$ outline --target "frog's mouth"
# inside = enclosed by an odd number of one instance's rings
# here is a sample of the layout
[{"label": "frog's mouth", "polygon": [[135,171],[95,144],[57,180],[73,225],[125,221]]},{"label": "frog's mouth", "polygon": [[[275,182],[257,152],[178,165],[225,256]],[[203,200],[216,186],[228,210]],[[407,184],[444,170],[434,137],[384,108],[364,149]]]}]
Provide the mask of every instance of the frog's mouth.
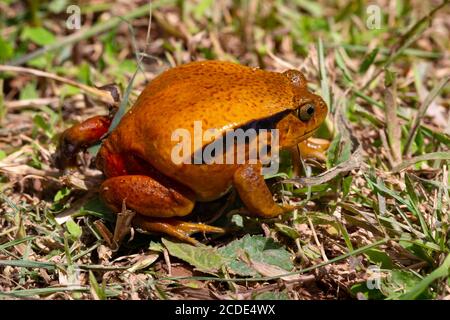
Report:
[{"label": "frog's mouth", "polygon": [[316,129],[313,129],[309,131],[306,132],[300,139],[301,139],[300,142],[301,142],[309,138],[310,137],[316,132],[318,128],[314,128]]}]

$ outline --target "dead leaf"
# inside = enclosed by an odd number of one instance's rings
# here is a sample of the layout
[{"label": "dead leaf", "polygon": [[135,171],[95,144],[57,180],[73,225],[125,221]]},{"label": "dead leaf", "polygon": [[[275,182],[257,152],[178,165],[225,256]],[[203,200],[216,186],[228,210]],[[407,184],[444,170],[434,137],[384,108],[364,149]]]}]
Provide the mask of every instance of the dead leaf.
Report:
[{"label": "dead leaf", "polygon": [[307,282],[311,281],[315,279],[314,275],[305,275],[297,274],[282,276],[280,275],[288,274],[289,272],[277,266],[253,260],[250,259],[250,263],[253,268],[259,273],[264,276],[269,277],[276,277],[281,276],[280,279],[291,282]]}]

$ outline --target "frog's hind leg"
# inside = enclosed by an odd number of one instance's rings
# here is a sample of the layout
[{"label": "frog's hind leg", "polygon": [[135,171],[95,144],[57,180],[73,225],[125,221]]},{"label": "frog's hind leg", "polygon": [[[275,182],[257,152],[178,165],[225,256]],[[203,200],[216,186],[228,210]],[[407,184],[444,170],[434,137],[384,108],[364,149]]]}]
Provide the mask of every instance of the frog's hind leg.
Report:
[{"label": "frog's hind leg", "polygon": [[187,188],[172,181],[167,181],[161,182],[149,176],[143,175],[124,175],[110,178],[103,182],[100,188],[101,196],[109,207],[118,212],[124,202],[127,207],[133,209],[138,213],[134,219],[133,223],[137,226],[147,231],[165,233],[179,239],[193,244],[197,244],[196,240],[189,236],[196,232],[201,232],[224,233],[223,229],[203,224],[186,222],[174,218],[187,215],[192,212],[195,202],[195,196],[193,192]]},{"label": "frog's hind leg", "polygon": [[61,134],[56,155],[56,164],[61,168],[66,168],[64,167],[75,165],[76,155],[78,152],[93,145],[102,139],[108,131],[112,120],[110,116],[95,116],[73,126],[66,130]]},{"label": "frog's hind leg", "polygon": [[109,84],[98,88],[98,89],[109,92],[114,101],[114,103],[108,105],[109,110],[109,114],[104,116],[94,116],[80,123],[74,125],[62,133],[60,137],[55,159],[55,163],[59,168],[64,169],[69,166],[76,166],[76,154],[83,149],[87,148],[94,145],[104,137],[105,137],[112,123],[113,118],[118,109],[118,104],[120,100],[120,94],[118,88],[113,84]]}]

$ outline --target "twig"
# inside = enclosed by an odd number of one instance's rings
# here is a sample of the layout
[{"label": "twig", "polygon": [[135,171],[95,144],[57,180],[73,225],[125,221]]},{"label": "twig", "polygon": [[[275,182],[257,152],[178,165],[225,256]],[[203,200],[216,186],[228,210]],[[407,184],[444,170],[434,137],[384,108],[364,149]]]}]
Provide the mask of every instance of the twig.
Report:
[{"label": "twig", "polygon": [[53,98],[45,98],[27,99],[15,101],[16,100],[10,101],[4,101],[4,106],[9,110],[19,110],[25,108],[31,108],[43,106],[48,105],[56,105],[60,102],[60,98],[51,97]]},{"label": "twig", "polygon": [[291,179],[282,180],[282,183],[289,183],[301,185],[306,186],[312,186],[321,184],[331,180],[339,174],[342,173],[348,172],[361,167],[363,163],[362,148],[359,146],[355,152],[351,156],[349,160],[343,162],[321,174],[311,177],[307,178],[303,178]]},{"label": "twig", "polygon": [[167,273],[170,278],[172,275],[172,267],[171,265],[169,253],[167,249],[164,249],[163,252],[163,254],[165,261],[166,264],[168,269]]},{"label": "twig", "polygon": [[97,230],[110,248],[114,247],[113,246],[113,240],[112,242],[113,235],[108,229],[102,222],[101,220],[96,220],[94,223],[94,224],[97,229]]},{"label": "twig", "polygon": [[86,93],[87,93],[96,97],[100,100],[110,105],[115,105],[116,103],[114,99],[111,94],[107,91],[88,86],[84,84],[50,73],[36,69],[21,67],[12,66],[6,65],[0,65],[0,72],[7,72],[24,73],[33,75],[38,77],[42,77],[50,79],[71,85],[78,88]]},{"label": "twig", "polygon": [[[392,157],[391,166],[395,166],[402,160],[401,153],[401,128],[397,114],[397,86],[394,74],[392,77],[392,81],[390,84],[386,84],[384,91],[385,112],[386,120],[386,131],[389,148],[388,147],[387,151]],[[387,79],[389,74],[393,74],[389,72],[384,73]]]},{"label": "twig", "polygon": [[323,258],[324,262],[328,262],[329,260],[327,257],[323,246],[320,242],[318,238],[313,224],[311,218],[307,217],[308,221],[314,240],[320,251],[322,256],[322,260]]},{"label": "twig", "polygon": [[136,213],[136,212],[127,209],[124,200],[122,206],[122,211],[117,213],[117,217],[116,222],[113,239],[113,243],[115,246],[112,250],[118,250],[123,239],[131,230],[132,220]]}]

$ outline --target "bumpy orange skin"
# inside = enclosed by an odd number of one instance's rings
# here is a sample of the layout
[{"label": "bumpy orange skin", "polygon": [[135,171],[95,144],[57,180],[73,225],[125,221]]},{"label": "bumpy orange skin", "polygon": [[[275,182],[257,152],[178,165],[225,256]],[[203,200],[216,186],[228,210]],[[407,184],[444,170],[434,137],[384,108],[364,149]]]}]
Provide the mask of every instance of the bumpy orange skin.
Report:
[{"label": "bumpy orange skin", "polygon": [[[194,137],[194,121],[201,121],[203,130],[214,128],[222,132],[230,128],[236,128],[255,120],[269,117],[287,109],[295,109],[309,101],[315,102],[316,108],[315,116],[306,123],[301,121],[291,113],[278,123],[281,147],[289,147],[297,144],[310,135],[323,121],[327,113],[327,107],[320,97],[309,92],[306,86],[306,81],[300,72],[290,71],[283,73],[271,72],[227,62],[212,61],[190,63],[168,70],[153,80],[140,95],[137,101],[104,143],[99,157],[110,158],[120,153],[125,157],[131,154],[147,162],[158,171],[193,190],[198,200],[207,201],[218,198],[228,190],[232,183],[233,174],[237,170],[237,165],[209,164],[211,165],[175,164],[171,161],[171,152],[177,141],[171,141],[172,132],[179,128],[187,129]],[[104,159],[99,159],[100,166],[107,174],[111,166],[106,165]]]}]

